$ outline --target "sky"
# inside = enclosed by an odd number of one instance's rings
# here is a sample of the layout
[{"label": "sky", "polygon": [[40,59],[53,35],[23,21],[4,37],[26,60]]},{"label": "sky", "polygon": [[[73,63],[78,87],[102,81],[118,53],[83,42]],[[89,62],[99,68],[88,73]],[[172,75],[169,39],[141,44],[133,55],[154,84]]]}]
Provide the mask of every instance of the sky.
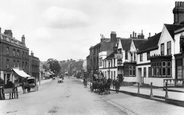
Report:
[{"label": "sky", "polygon": [[34,56],[38,57],[41,61],[45,61],[50,58],[53,58],[57,60],[63,60],[72,59],[76,60],[81,59],[85,59],[89,54],[89,48],[99,43],[101,38],[99,34],[103,34],[106,38],[110,38],[111,31],[116,31],[117,37],[128,38],[133,31],[140,34],[142,29],[145,36],[147,38],[150,32],[152,36],[153,35],[162,31],[163,24],[173,24],[173,15],[172,11],[175,5],[175,0],[0,0],[0,22],[1,32],[4,33],[4,30],[9,29],[13,31],[13,35],[16,39],[21,41],[21,36],[25,35],[26,40],[26,45],[29,49],[29,52],[33,51]]}]

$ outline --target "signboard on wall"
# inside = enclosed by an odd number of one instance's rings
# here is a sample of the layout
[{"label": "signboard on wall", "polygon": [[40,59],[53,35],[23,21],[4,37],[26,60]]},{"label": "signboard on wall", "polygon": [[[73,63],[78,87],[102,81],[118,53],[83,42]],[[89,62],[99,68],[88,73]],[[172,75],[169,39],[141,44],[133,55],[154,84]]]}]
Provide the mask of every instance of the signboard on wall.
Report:
[{"label": "signboard on wall", "polygon": [[122,59],[123,58],[123,54],[115,54],[115,58],[118,59]]}]

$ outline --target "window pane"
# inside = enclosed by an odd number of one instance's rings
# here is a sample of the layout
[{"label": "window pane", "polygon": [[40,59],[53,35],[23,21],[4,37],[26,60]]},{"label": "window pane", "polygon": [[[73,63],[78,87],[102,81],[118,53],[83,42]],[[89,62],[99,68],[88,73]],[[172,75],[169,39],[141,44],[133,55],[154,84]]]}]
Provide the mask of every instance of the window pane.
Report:
[{"label": "window pane", "polygon": [[171,76],[169,75],[171,75],[171,70],[170,72],[171,68],[167,68],[167,75]]}]

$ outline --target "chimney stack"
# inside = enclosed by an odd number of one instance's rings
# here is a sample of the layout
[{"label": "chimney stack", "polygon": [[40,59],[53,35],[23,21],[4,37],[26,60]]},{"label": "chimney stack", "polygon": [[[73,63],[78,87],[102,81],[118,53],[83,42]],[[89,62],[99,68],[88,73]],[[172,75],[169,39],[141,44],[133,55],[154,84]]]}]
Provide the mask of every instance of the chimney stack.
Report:
[{"label": "chimney stack", "polygon": [[151,37],[151,33],[149,33],[149,37]]},{"label": "chimney stack", "polygon": [[31,56],[34,56],[34,54],[31,50]]},{"label": "chimney stack", "polygon": [[114,43],[117,41],[117,36],[115,31],[111,31],[110,38],[111,38],[111,42],[115,42]]},{"label": "chimney stack", "polygon": [[25,36],[23,34],[21,38],[22,40],[22,44],[25,45]]},{"label": "chimney stack", "polygon": [[12,38],[13,36],[13,34],[11,30],[6,30],[5,29],[4,34],[7,35]]}]

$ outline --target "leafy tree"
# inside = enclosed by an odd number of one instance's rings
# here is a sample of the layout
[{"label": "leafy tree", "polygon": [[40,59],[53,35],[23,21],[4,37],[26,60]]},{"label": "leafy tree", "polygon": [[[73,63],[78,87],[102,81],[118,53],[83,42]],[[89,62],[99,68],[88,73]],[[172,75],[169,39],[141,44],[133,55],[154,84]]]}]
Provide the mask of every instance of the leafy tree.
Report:
[{"label": "leafy tree", "polygon": [[50,66],[50,69],[53,73],[58,74],[60,73],[61,69],[61,67],[58,61],[56,60],[49,60],[48,62]]}]

